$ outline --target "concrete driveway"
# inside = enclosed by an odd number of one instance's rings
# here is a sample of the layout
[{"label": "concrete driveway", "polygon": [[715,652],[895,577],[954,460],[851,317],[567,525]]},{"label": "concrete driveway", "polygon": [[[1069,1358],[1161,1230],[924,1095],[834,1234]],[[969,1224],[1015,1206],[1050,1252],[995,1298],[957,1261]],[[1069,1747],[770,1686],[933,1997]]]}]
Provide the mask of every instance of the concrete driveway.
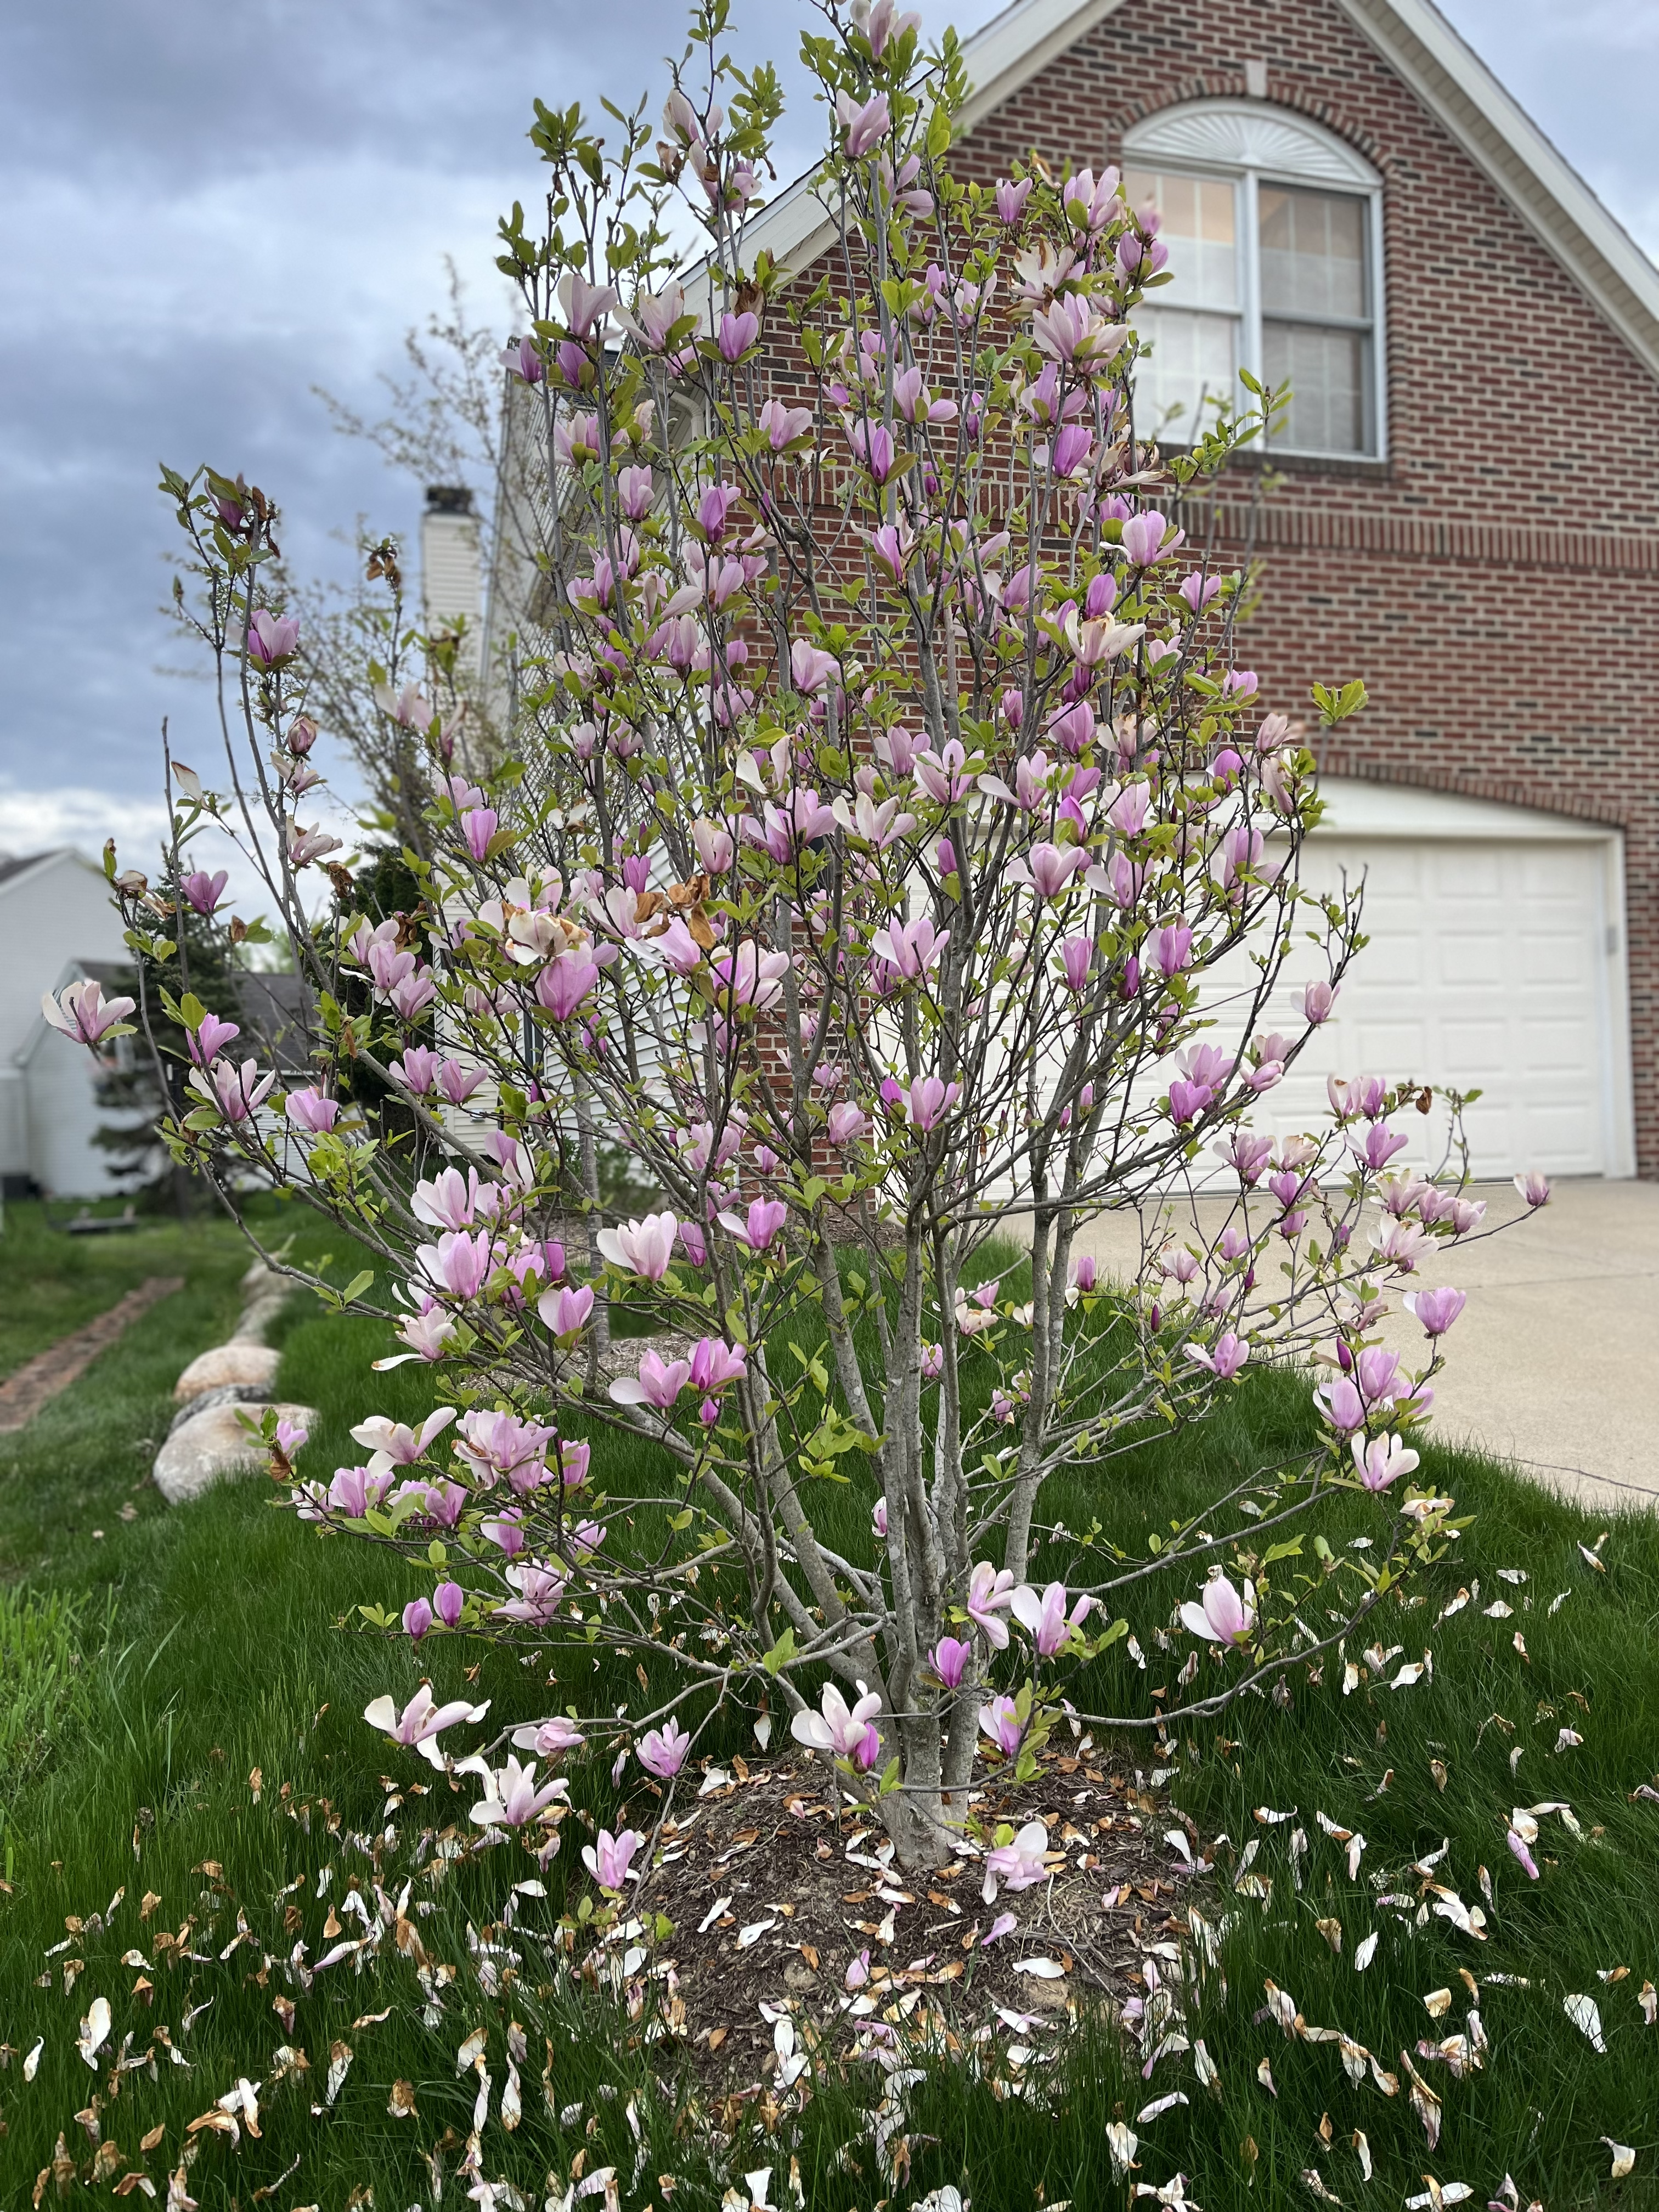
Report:
[{"label": "concrete driveway", "polygon": [[[1437,1387],[1433,1426],[1439,1435],[1505,1459],[1595,1510],[1659,1499],[1659,1183],[1584,1180],[1559,1183],[1544,1210],[1504,1232],[1452,1251],[1425,1279],[1429,1287],[1448,1283],[1468,1293],[1468,1304],[1447,1340],[1448,1364]],[[1131,1214],[1103,1218],[1084,1243],[1109,1270],[1125,1273],[1138,1262],[1139,1222]],[[1414,1362],[1422,1352],[1422,1334],[1402,1310],[1384,1325],[1386,1340]],[[1482,1186],[1490,1221],[1508,1221],[1523,1211],[1511,1186]]]}]

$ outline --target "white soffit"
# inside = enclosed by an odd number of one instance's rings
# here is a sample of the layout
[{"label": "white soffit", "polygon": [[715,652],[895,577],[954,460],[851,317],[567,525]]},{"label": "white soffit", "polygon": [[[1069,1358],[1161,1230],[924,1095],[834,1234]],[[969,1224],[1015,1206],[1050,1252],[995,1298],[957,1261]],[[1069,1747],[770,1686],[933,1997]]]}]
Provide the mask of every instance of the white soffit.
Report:
[{"label": "white soffit", "polygon": [[1659,270],[1505,89],[1429,0],[1335,0],[1480,167],[1528,228],[1616,328],[1650,370],[1659,375]]},{"label": "white soffit", "polygon": [[1521,806],[1361,779],[1327,776],[1319,781],[1327,811],[1312,836],[1366,837],[1440,842],[1572,843],[1606,842],[1620,836],[1617,828]]}]

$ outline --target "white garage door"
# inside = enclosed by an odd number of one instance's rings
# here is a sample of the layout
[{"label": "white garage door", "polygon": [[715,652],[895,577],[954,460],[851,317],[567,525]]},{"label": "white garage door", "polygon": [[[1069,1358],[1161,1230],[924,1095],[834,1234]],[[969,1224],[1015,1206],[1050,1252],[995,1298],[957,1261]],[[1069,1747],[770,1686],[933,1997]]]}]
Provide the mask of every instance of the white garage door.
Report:
[{"label": "white garage door", "polygon": [[[1629,1174],[1628,1059],[1619,923],[1607,911],[1618,895],[1606,837],[1577,840],[1570,826],[1512,810],[1362,786],[1330,785],[1331,817],[1304,849],[1304,881],[1320,890],[1364,879],[1366,945],[1350,971],[1334,1017],[1258,1119],[1261,1127],[1297,1128],[1322,1106],[1325,1076],[1368,1073],[1482,1091],[1465,1118],[1475,1174],[1486,1179],[1535,1168],[1554,1176]],[[1438,1114],[1425,1124],[1411,1115],[1413,1164],[1427,1164],[1444,1131]]]}]

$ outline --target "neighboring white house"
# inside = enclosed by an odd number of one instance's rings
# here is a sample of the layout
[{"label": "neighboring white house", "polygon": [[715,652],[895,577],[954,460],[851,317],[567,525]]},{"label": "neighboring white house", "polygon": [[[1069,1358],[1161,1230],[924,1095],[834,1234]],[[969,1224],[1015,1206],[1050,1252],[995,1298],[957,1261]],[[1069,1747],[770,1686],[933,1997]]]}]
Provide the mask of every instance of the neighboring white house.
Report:
[{"label": "neighboring white house", "polygon": [[103,978],[127,957],[122,925],[100,867],[71,848],[21,858],[0,857],[0,1178],[8,1194],[21,1194],[33,1187],[55,1195],[88,1197],[108,1194],[111,1188],[105,1156],[92,1143],[93,1133],[105,1116],[94,1103],[95,1064],[90,1053],[46,1024],[40,1012],[41,994],[88,973]]}]

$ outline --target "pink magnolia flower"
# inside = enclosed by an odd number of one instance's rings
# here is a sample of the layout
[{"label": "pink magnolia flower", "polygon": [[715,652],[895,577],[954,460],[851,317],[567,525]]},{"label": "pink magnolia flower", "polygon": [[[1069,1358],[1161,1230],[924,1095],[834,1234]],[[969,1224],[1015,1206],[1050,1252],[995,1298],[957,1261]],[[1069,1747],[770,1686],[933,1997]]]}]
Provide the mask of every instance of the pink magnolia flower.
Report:
[{"label": "pink magnolia flower", "polygon": [[833,654],[812,646],[805,640],[796,640],[792,643],[790,653],[790,671],[794,689],[804,696],[810,696],[822,690],[839,676],[839,663]]},{"label": "pink magnolia flower", "polygon": [[608,1830],[601,1829],[594,1844],[582,1846],[582,1860],[597,1883],[603,1888],[614,1892],[619,1892],[628,1877],[633,1858],[647,1839],[641,1832],[629,1829],[614,1837]]},{"label": "pink magnolia flower", "polygon": [[[41,999],[42,1013],[51,1025],[87,1046],[95,1046],[135,1008],[136,1001],[129,997],[116,997],[104,1002],[100,984],[95,980],[85,979],[69,983],[57,997],[47,992]],[[237,1034],[233,1026],[228,1034]]]},{"label": "pink magnolia flower", "polygon": [[414,1356],[431,1364],[442,1357],[444,1346],[454,1333],[454,1322],[428,1294],[420,1294],[416,1312],[399,1322],[395,1333],[410,1351],[374,1364],[378,1367],[396,1365]]},{"label": "pink magnolia flower", "polygon": [[492,1243],[489,1232],[481,1231],[475,1237],[455,1231],[441,1236],[437,1244],[420,1247],[416,1255],[426,1280],[434,1288],[464,1302],[477,1298],[489,1278],[492,1266]]},{"label": "pink magnolia flower", "polygon": [[583,340],[597,329],[602,330],[612,310],[617,306],[617,295],[612,288],[592,285],[578,271],[569,271],[559,280],[558,299],[572,337]]},{"label": "pink magnolia flower", "polygon": [[885,1541],[888,1534],[889,1524],[887,1500],[883,1497],[876,1501],[872,1511],[872,1524],[873,1534],[880,1540]]},{"label": "pink magnolia flower", "polygon": [[219,1055],[222,1047],[240,1034],[238,1025],[210,1012],[205,1014],[195,1032],[191,1036],[189,1048],[191,1058],[199,1066],[204,1066]]},{"label": "pink magnolia flower", "polygon": [[1170,526],[1164,514],[1157,509],[1149,509],[1130,516],[1122,526],[1122,542],[1125,556],[1134,566],[1143,568],[1157,564],[1173,546],[1165,547],[1165,540]]},{"label": "pink magnolia flower", "polygon": [[416,1218],[434,1227],[453,1231],[471,1227],[479,1206],[480,1187],[477,1168],[469,1168],[465,1179],[459,1170],[450,1166],[434,1178],[418,1180],[412,1193],[411,1209]]},{"label": "pink magnolia flower", "polygon": [[436,1616],[447,1628],[453,1629],[459,1623],[465,1610],[465,1592],[463,1587],[451,1579],[445,1578],[434,1589],[432,1601]]},{"label": "pink magnolia flower", "polygon": [[453,1449],[477,1485],[486,1488],[504,1479],[516,1492],[524,1495],[540,1486],[547,1478],[545,1451],[556,1438],[553,1428],[504,1410],[476,1408],[463,1416]]},{"label": "pink magnolia flower", "polygon": [[439,1435],[456,1419],[456,1408],[443,1406],[434,1410],[417,1429],[379,1415],[368,1417],[349,1431],[353,1439],[374,1454],[376,1467],[408,1466],[423,1456]]},{"label": "pink magnolia flower", "polygon": [[1253,1583],[1246,1579],[1241,1595],[1224,1573],[1216,1573],[1204,1585],[1201,1601],[1183,1603],[1179,1612],[1182,1625],[1197,1636],[1224,1645],[1237,1645],[1247,1643],[1255,1626],[1255,1595]]},{"label": "pink magnolia flower", "polygon": [[746,1374],[746,1353],[743,1346],[729,1346],[720,1340],[705,1337],[694,1346],[690,1364],[690,1386],[702,1395],[716,1393],[731,1382],[742,1378]]},{"label": "pink magnolia flower", "polygon": [[1407,1292],[1401,1303],[1413,1314],[1429,1337],[1436,1338],[1446,1333],[1462,1313],[1467,1303],[1466,1294],[1449,1286],[1434,1290]]},{"label": "pink magnolia flower", "polygon": [[284,1415],[277,1419],[275,1432],[275,1442],[277,1450],[290,1461],[309,1441],[309,1429],[305,1425],[295,1423]]},{"label": "pink magnolia flower", "polygon": [[1517,1175],[1513,1178],[1514,1185],[1529,1209],[1535,1210],[1548,1202],[1551,1194],[1549,1182],[1544,1176],[1535,1171]]},{"label": "pink magnolia flower", "polygon": [[1184,1353],[1188,1359],[1210,1370],[1221,1380],[1232,1379],[1249,1358],[1249,1345],[1229,1329],[1211,1346],[1190,1343],[1184,1347]]},{"label": "pink magnolia flower", "polygon": [[1192,928],[1182,924],[1171,923],[1164,926],[1151,942],[1151,949],[1161,972],[1167,980],[1183,971],[1189,963],[1193,937]]},{"label": "pink magnolia flower", "polygon": [[1046,841],[1033,845],[1026,860],[1017,857],[1009,862],[1006,873],[1010,882],[1029,882],[1042,899],[1054,899],[1068,889],[1074,877],[1086,870],[1090,864],[1087,850],[1077,846],[1061,848]]},{"label": "pink magnolia flower", "polygon": [[1365,1405],[1353,1382],[1344,1374],[1321,1383],[1315,1394],[1328,1419],[1339,1433],[1345,1434],[1363,1429],[1366,1417]]},{"label": "pink magnolia flower", "polygon": [[847,1146],[866,1134],[870,1126],[868,1117],[862,1108],[853,1103],[842,1103],[831,1107],[828,1118],[828,1133],[831,1143],[838,1146]]},{"label": "pink magnolia flower", "polygon": [[954,1690],[960,1686],[972,1654],[972,1643],[945,1636],[939,1640],[931,1656],[933,1668],[945,1687]]},{"label": "pink magnolia flower", "polygon": [[1012,1759],[1017,1753],[1024,1733],[1024,1725],[1019,1719],[1014,1699],[1006,1695],[999,1695],[981,1709],[979,1717],[981,1729],[991,1741],[1004,1759]]},{"label": "pink magnolia flower", "polygon": [[595,988],[599,978],[599,969],[584,950],[561,954],[541,970],[536,983],[537,1001],[557,1021],[569,1020]]},{"label": "pink magnolia flower", "polygon": [[458,1723],[482,1722],[489,1710],[489,1701],[475,1706],[464,1699],[436,1705],[429,1682],[424,1680],[400,1714],[392,1696],[381,1695],[365,1707],[364,1720],[402,1746],[413,1748],[441,1772],[446,1759],[435,1739],[442,1731]]},{"label": "pink magnolia flower", "polygon": [[422,1046],[409,1046],[401,1056],[390,1063],[390,1073],[415,1097],[428,1096],[434,1085],[440,1064],[438,1054]]},{"label": "pink magnolia flower", "polygon": [[363,1519],[369,1510],[380,1507],[391,1485],[391,1474],[377,1468],[337,1468],[327,1492],[327,1504],[352,1518]]},{"label": "pink magnolia flower", "polygon": [[234,1124],[250,1118],[270,1091],[276,1079],[273,1072],[259,1077],[256,1061],[249,1058],[239,1068],[228,1061],[216,1060],[206,1069],[192,1069],[189,1086],[217,1109],[227,1121]]},{"label": "pink magnolia flower", "polygon": [[600,1255],[613,1266],[654,1282],[663,1280],[672,1260],[678,1222],[672,1212],[665,1211],[599,1231],[596,1242]]},{"label": "pink magnolia flower", "polygon": [[1028,178],[1017,182],[1006,179],[999,180],[995,188],[995,203],[999,222],[1011,228],[1018,222],[1026,200],[1032,188],[1032,179]]},{"label": "pink magnolia flower", "polygon": [[925,1133],[935,1128],[953,1107],[961,1095],[961,1085],[955,1082],[947,1085],[936,1075],[916,1079],[905,1096],[910,1126]]},{"label": "pink magnolia flower", "polygon": [[1379,1172],[1396,1153],[1406,1147],[1409,1140],[1406,1136],[1392,1130],[1386,1122],[1374,1121],[1366,1128],[1363,1141],[1357,1137],[1350,1139],[1351,1146],[1357,1159],[1368,1168]]},{"label": "pink magnolia flower", "polygon": [[[1133,335],[1129,325],[1109,323],[1098,316],[1091,302],[1079,294],[1069,294],[1054,298],[1048,307],[1033,313],[1032,333],[1038,349],[1057,362],[1070,364],[1087,376],[1105,367]],[[1161,533],[1164,518],[1158,518]]]},{"label": "pink magnolia flower", "polygon": [[924,1386],[937,1382],[942,1375],[945,1363],[944,1346],[942,1342],[923,1343],[921,1350],[920,1375]]},{"label": "pink magnolia flower", "polygon": [[487,1772],[486,1795],[471,1808],[471,1819],[482,1825],[514,1828],[522,1827],[539,1817],[551,1802],[568,1795],[568,1784],[562,1777],[538,1787],[535,1760],[521,1763],[509,1754],[503,1768]]},{"label": "pink magnolia flower", "polygon": [[886,93],[879,93],[861,105],[849,94],[842,90],[836,97],[836,116],[843,129],[845,150],[848,158],[856,160],[866,155],[888,134],[892,124]]},{"label": "pink magnolia flower", "polygon": [[860,1695],[850,1709],[835,1684],[826,1682],[821,1694],[821,1711],[813,1713],[809,1708],[793,1715],[790,1731],[796,1741],[807,1747],[832,1753],[836,1757],[854,1760],[866,1747],[875,1715],[883,1709],[879,1693],[860,1690]]},{"label": "pink magnolia flower", "polygon": [[1068,1616],[1066,1611],[1066,1590],[1063,1583],[1055,1580],[1040,1595],[1031,1586],[1021,1585],[1012,1591],[1010,1606],[1013,1615],[1033,1637],[1039,1656],[1049,1658],[1066,1646],[1091,1610],[1094,1601],[1087,1595],[1079,1596]]},{"label": "pink magnolia flower", "polygon": [[916,776],[929,796],[941,805],[952,805],[967,793],[972,780],[965,772],[966,754],[959,740],[951,738],[938,752],[927,748],[916,753],[915,766]]},{"label": "pink magnolia flower", "polygon": [[1066,939],[1060,948],[1062,970],[1067,988],[1079,995],[1086,989],[1094,951],[1093,939],[1079,936]]},{"label": "pink magnolia flower", "polygon": [[760,327],[759,318],[751,312],[735,313],[728,312],[722,314],[716,341],[720,357],[729,364],[734,364],[744,357],[757,342]]},{"label": "pink magnolia flower", "polygon": [[871,941],[872,953],[891,964],[906,981],[918,980],[936,967],[951,938],[950,930],[939,931],[930,917],[923,915],[902,924],[895,919],[873,933]]},{"label": "pink magnolia flower", "polygon": [[585,1740],[581,1729],[564,1716],[556,1715],[541,1723],[525,1725],[514,1730],[513,1741],[516,1747],[534,1751],[541,1757],[550,1759],[582,1746]]},{"label": "pink magnolia flower", "polygon": [[1009,1640],[1008,1626],[1001,1616],[1011,1605],[1014,1577],[1010,1570],[996,1570],[988,1562],[979,1562],[972,1569],[965,1607],[971,1621],[995,1650],[1006,1649]]},{"label": "pink magnolia flower", "polygon": [[506,1578],[520,1595],[495,1608],[499,1617],[534,1625],[544,1623],[554,1617],[568,1579],[547,1568],[526,1564],[511,1565],[506,1569]]},{"label": "pink magnolia flower", "polygon": [[774,1007],[783,994],[781,978],[790,966],[788,955],[781,952],[763,953],[754,939],[745,939],[732,951],[711,963],[714,972],[730,994],[734,1006],[751,1006],[759,1012]]},{"label": "pink magnolia flower", "polygon": [[179,885],[180,892],[189,905],[199,915],[210,917],[221,900],[228,879],[228,871],[222,870],[210,876],[204,871],[198,870],[181,878]]},{"label": "pink magnolia flower", "polygon": [[498,830],[498,816],[495,809],[477,807],[461,814],[460,824],[468,851],[474,861],[482,865],[489,856],[489,848]]},{"label": "pink magnolia flower", "polygon": [[300,626],[297,618],[278,617],[264,609],[255,611],[246,629],[246,640],[248,656],[259,668],[270,671],[291,659],[298,646]]},{"label": "pink magnolia flower", "polygon": [[757,427],[766,434],[770,450],[775,453],[781,453],[809,434],[813,427],[813,414],[810,408],[790,409],[781,401],[769,398],[763,406],[757,418]]},{"label": "pink magnolia flower", "polygon": [[641,1765],[659,1779],[667,1780],[677,1775],[684,1765],[693,1740],[689,1733],[682,1729],[672,1717],[664,1729],[649,1730],[641,1740],[637,1750]]},{"label": "pink magnolia flower", "polygon": [[671,1410],[690,1380],[690,1364],[682,1359],[665,1364],[655,1352],[647,1351],[641,1358],[637,1377],[618,1377],[610,1384],[610,1395],[615,1402],[626,1405],[648,1405],[664,1413]]},{"label": "pink magnolia flower", "polygon": [[1391,1435],[1368,1439],[1362,1434],[1354,1434],[1351,1442],[1352,1455],[1363,1486],[1370,1492],[1381,1492],[1400,1477],[1413,1473],[1419,1464],[1419,1454],[1406,1446],[1398,1436]]},{"label": "pink magnolia flower", "polygon": [[1301,996],[1304,1018],[1310,1025],[1317,1026],[1328,1019],[1332,1012],[1340,988],[1322,980],[1309,983]]},{"label": "pink magnolia flower", "polygon": [[402,1625],[406,1634],[413,1640],[418,1642],[430,1631],[434,1616],[428,1601],[422,1596],[409,1602],[403,1610]]},{"label": "pink magnolia flower", "polygon": [[718,1217],[720,1224],[738,1242],[757,1253],[767,1250],[786,1223],[789,1208],[783,1200],[758,1199],[750,1202],[745,1220],[729,1212],[722,1212]]},{"label": "pink magnolia flower", "polygon": [[1044,1860],[1048,1844],[1048,1830],[1041,1820],[1034,1820],[1024,1825],[1010,1844],[994,1848],[986,1856],[982,1896],[987,1905],[994,1901],[1000,1887],[1018,1893],[1042,1882],[1045,1875]]},{"label": "pink magnolia flower", "polygon": [[585,1285],[575,1287],[552,1288],[543,1293],[538,1302],[538,1314],[552,1335],[560,1340],[574,1337],[586,1324],[593,1310],[594,1293],[591,1286]]},{"label": "pink magnolia flower", "polygon": [[326,1097],[313,1086],[289,1092],[284,1102],[287,1118],[297,1127],[313,1133],[326,1133],[334,1128],[339,1110],[338,1102]]}]

